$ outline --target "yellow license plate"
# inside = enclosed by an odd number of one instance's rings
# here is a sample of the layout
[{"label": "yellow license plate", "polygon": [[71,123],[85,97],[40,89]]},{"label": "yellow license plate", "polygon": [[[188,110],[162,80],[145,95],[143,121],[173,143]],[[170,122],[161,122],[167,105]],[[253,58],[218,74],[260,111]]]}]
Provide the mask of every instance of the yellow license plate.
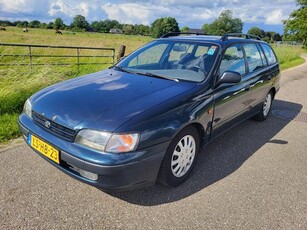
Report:
[{"label": "yellow license plate", "polygon": [[39,152],[51,160],[59,164],[59,151],[50,145],[38,138],[30,134],[29,139],[30,137],[30,145]]}]

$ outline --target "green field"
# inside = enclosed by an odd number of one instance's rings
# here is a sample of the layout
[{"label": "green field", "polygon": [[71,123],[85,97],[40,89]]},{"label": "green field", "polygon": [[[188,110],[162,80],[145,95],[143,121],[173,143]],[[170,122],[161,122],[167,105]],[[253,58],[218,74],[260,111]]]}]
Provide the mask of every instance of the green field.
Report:
[{"label": "green field", "polygon": [[277,56],[280,63],[281,70],[283,70],[299,65],[304,63],[304,59],[300,57],[300,54],[305,53],[307,52],[307,51],[302,48],[298,46],[287,45],[279,46],[280,47],[273,45],[274,50]]},{"label": "green field", "polygon": [[[111,65],[91,65],[81,66],[79,70],[74,66],[65,67],[59,66],[50,66],[33,66],[31,69],[30,66],[0,66],[0,143],[5,142],[20,135],[17,126],[17,118],[22,109],[24,101],[32,94],[40,89],[57,82],[103,69],[107,68]],[[44,45],[67,46],[75,46],[116,48],[116,55],[120,45],[126,45],[126,55],[144,44],[153,39],[149,37],[139,36],[117,35],[97,33],[80,33],[63,31],[63,35],[56,35],[53,30],[34,29],[30,29],[28,33],[23,33],[22,28],[11,27],[7,27],[7,31],[0,31],[0,43],[35,44]],[[300,48],[291,46],[280,46],[274,48],[281,64],[281,68],[284,69],[303,63],[305,61],[298,56],[305,51]],[[0,47],[0,54],[27,54],[28,50],[24,48],[14,47]],[[0,63],[17,63],[24,62],[25,58],[7,57],[0,57]],[[54,54],[61,55],[68,55],[68,50],[56,50]],[[31,51],[41,54],[47,53],[46,49],[38,49]],[[52,62],[56,60],[47,57],[38,62]],[[63,61],[59,57],[56,62]]]}]

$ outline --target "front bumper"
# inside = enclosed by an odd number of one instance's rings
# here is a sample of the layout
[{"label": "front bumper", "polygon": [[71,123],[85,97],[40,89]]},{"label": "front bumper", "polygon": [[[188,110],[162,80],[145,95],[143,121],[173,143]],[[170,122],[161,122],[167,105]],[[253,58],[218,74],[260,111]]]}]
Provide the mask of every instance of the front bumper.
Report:
[{"label": "front bumper", "polygon": [[[130,153],[118,154],[98,153],[74,143],[68,142],[52,135],[52,134],[36,125],[33,121],[23,114],[19,118],[19,128],[21,131],[26,142],[28,143],[27,139],[30,133],[38,137],[56,148],[60,151],[60,165],[50,160],[35,150],[38,154],[50,163],[67,174],[78,180],[99,188],[103,190],[124,190],[147,185],[152,184],[156,181],[160,166],[165,154],[169,142],[165,142],[151,147]],[[98,178],[94,180],[89,179],[79,172],[84,171],[94,174],[98,174]]]}]

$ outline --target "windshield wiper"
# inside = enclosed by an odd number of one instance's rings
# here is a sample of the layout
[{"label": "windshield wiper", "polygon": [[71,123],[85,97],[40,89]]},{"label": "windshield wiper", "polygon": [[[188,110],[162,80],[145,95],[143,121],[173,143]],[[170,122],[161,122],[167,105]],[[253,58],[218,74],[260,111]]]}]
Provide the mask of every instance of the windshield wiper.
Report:
[{"label": "windshield wiper", "polygon": [[122,66],[114,65],[112,68],[119,70],[123,72],[134,74],[142,75],[147,76],[154,77],[158,78],[165,79],[177,82],[179,82],[179,80],[178,79],[165,76],[158,75],[148,72],[144,72],[146,73],[142,72],[130,71],[126,69],[125,70]]},{"label": "windshield wiper", "polygon": [[178,82],[180,81],[176,78],[173,78],[165,76],[157,75],[150,72],[140,73],[139,71],[138,74],[141,74],[147,76],[154,77],[158,78],[165,79],[177,82]]},{"label": "windshield wiper", "polygon": [[123,72],[135,74],[135,72],[131,71],[128,70],[123,68],[122,66],[115,65],[110,68],[114,68],[115,69]]}]

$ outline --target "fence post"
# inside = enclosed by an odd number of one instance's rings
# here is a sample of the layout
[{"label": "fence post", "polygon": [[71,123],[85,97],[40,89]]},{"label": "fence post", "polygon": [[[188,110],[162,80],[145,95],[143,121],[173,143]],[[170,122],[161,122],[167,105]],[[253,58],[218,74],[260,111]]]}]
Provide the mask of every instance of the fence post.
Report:
[{"label": "fence post", "polygon": [[119,49],[117,58],[118,62],[123,56],[124,58],[125,54],[126,46],[122,45],[121,45]]},{"label": "fence post", "polygon": [[80,60],[80,56],[79,58],[80,52],[79,48],[77,48],[77,62],[78,70],[79,72]]},{"label": "fence post", "polygon": [[31,71],[32,69],[32,57],[31,46],[28,46],[29,50],[30,66]]},{"label": "fence post", "polygon": [[112,58],[113,64],[112,62],[113,66],[115,63],[115,49],[113,47],[112,52]]}]

